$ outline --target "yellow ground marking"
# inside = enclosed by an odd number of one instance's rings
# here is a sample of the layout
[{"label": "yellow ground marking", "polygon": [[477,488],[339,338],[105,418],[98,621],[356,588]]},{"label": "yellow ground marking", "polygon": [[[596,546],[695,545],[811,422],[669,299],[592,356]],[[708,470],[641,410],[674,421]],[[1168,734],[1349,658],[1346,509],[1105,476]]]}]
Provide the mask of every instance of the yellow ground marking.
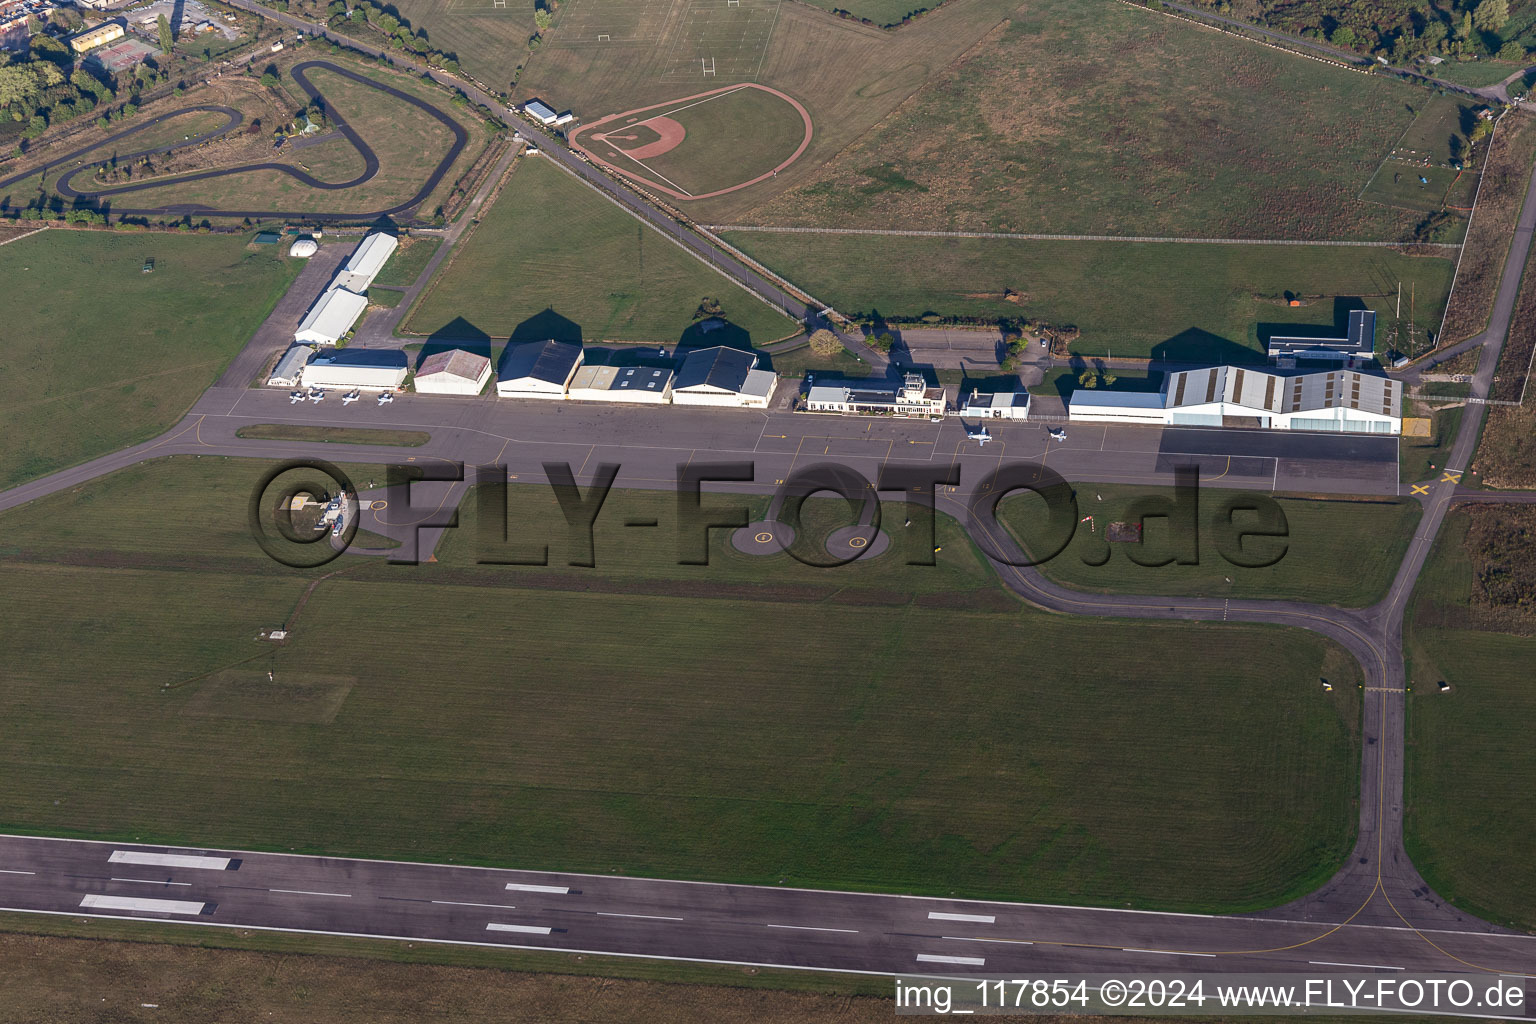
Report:
[{"label": "yellow ground marking", "polygon": [[1440,482],[1460,483],[1462,475],[1462,471],[1455,471],[1445,470]]},{"label": "yellow ground marking", "polygon": [[1410,492],[1414,495],[1427,495],[1429,492],[1429,484],[1413,484]]}]

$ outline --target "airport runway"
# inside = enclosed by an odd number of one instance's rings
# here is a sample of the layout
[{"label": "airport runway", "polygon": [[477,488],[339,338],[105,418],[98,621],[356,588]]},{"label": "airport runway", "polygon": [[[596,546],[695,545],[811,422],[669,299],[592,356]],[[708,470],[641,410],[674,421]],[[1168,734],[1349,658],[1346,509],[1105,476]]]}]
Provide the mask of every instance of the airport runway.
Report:
[{"label": "airport runway", "polygon": [[1492,934],[1476,928],[1417,931],[1410,928],[1279,919],[1173,914],[555,873],[0,836],[0,909],[84,917],[129,917],[197,926],[312,932],[407,940],[865,973],[1260,971],[1326,974],[1375,969],[1528,974],[1536,970],[1536,937]]}]

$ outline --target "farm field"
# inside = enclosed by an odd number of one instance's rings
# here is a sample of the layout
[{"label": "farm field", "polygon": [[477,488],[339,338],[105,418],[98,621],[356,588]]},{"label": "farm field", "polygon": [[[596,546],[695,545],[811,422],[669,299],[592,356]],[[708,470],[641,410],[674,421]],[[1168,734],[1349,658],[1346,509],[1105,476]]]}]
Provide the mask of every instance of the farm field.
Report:
[{"label": "farm field", "polygon": [[[0,489],[147,439],[175,423],[237,353],[296,276],[302,261],[284,258],[271,246],[255,252],[246,249],[248,237],[109,233],[53,229],[0,246],[0,275],[7,287],[5,341],[0,345],[7,370],[0,380]],[[146,260],[155,260],[154,273],[141,272]]]},{"label": "farm field", "polygon": [[[1405,838],[1409,855],[1427,882],[1462,909],[1494,921],[1525,929],[1536,927],[1536,869],[1516,838],[1536,830],[1536,809],[1518,795],[1529,791],[1536,778],[1536,749],[1526,741],[1524,725],[1536,711],[1536,693],[1530,685],[1530,666],[1536,657],[1536,638],[1496,632],[1467,596],[1475,587],[1475,554],[1465,546],[1471,521],[1464,507],[1450,512],[1419,582],[1406,621],[1406,648],[1413,691],[1408,697]],[[1452,684],[1449,693],[1437,692],[1440,679]]]},{"label": "farm field", "polygon": [[[0,700],[0,821],[11,830],[282,849],[708,879],[1201,909],[1260,907],[1309,890],[1334,870],[1352,843],[1359,708],[1343,652],[1307,634],[1271,628],[1095,623],[1095,658],[1080,658],[1080,624],[1030,611],[1005,594],[949,520],[941,520],[938,567],[875,562],[843,572],[729,555],[726,535],[716,532],[711,567],[676,566],[672,542],[638,546],[622,521],[651,511],[669,527],[676,499],[660,491],[611,495],[596,529],[597,570],[568,569],[557,525],[550,568],[473,565],[473,521],[428,565],[346,567],[317,588],[283,647],[260,647],[256,631],[285,620],[312,576],[267,562],[245,532],[245,495],[262,467],[251,461],[207,458],[152,462],[5,514],[4,590],[14,611],[0,626],[12,668]],[[219,670],[262,668],[337,680],[314,723],[253,718],[235,692],[199,697],[199,683],[161,688]],[[999,657],[1033,666],[1000,689],[994,679],[948,678],[944,702],[933,701],[934,672],[971,652],[982,634]],[[511,488],[511,523],[550,526],[554,498],[541,486]],[[504,636],[537,636],[516,675],[507,675]],[[205,516],[166,515],[167,495],[196,493]],[[1333,700],[1317,699],[1318,675],[1342,680]],[[984,732],[988,740],[956,747],[953,736]]]},{"label": "farm field", "polygon": [[[1357,501],[1277,497],[1289,530],[1285,542],[1258,537],[1244,541],[1243,553],[1257,559],[1279,558],[1270,567],[1246,568],[1229,563],[1218,548],[1228,521],[1223,511],[1229,501],[1252,497],[1244,492],[1219,489],[1219,482],[1203,482],[1198,493],[1198,564],[1149,567],[1135,564],[1130,556],[1135,544],[1111,543],[1105,538],[1111,524],[1125,519],[1138,499],[1173,497],[1173,490],[1094,483],[1078,487],[1079,516],[1093,516],[1093,523],[1079,525],[1069,546],[1039,569],[1054,581],[1089,592],[1281,599],[1361,607],[1380,601],[1390,585],[1421,513],[1419,503],[1405,500]],[[998,508],[999,522],[1030,550],[1044,555],[1046,506],[1038,496],[1027,492],[1005,498]],[[1179,550],[1185,534],[1166,519],[1147,519],[1145,531],[1146,559],[1170,555]],[[1254,513],[1238,513],[1231,521],[1235,529],[1260,529],[1259,518]]]},{"label": "farm field", "polygon": [[[1023,240],[730,231],[721,237],[850,317],[878,314],[889,319],[916,319],[929,312],[949,316],[1028,318],[1078,326],[1083,334],[1072,350],[1087,355],[1149,356],[1196,360],[1251,357],[1262,348],[1260,324],[1329,326],[1344,319],[1333,303],[1336,297],[1359,298],[1379,313],[1378,343],[1389,346],[1399,280],[1412,303],[1418,337],[1438,328],[1454,270],[1453,258],[1407,256],[1387,248],[1370,248]],[[1289,307],[1288,296],[1296,295],[1307,305]],[[1404,298],[1404,321],[1411,304]]]},{"label": "farm field", "polygon": [[798,326],[550,162],[538,157],[520,160],[501,192],[407,316],[404,333],[472,340],[490,337],[540,340],[578,330],[585,339],[675,343],[693,322],[693,315],[705,297],[719,297],[725,315],[759,345],[793,335]]},{"label": "farm field", "polygon": [[[1413,86],[1293,56],[1126,4],[1086,4],[1065,0],[1030,0],[954,63],[934,63],[917,93],[815,172],[815,181],[801,182],[729,221],[723,208],[716,223],[1157,236],[1393,240],[1406,239],[1421,215],[1358,200],[1360,192],[1409,123],[1426,94]],[[811,109],[819,124],[834,115],[824,100]],[[902,31],[920,35],[930,22],[927,16]]]}]

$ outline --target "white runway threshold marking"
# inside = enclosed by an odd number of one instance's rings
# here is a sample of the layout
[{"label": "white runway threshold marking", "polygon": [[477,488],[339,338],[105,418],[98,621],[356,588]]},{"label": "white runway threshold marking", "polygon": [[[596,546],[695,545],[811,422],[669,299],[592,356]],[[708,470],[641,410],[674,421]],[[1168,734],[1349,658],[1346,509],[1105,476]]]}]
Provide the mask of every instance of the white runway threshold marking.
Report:
[{"label": "white runway threshold marking", "polygon": [[506,883],[505,890],[564,895],[570,893],[570,889],[566,887],[531,884]]},{"label": "white runway threshold marking", "polygon": [[86,895],[79,905],[86,908],[165,913],[191,915],[201,915],[206,905],[202,902],[149,898],[122,897],[102,895]]},{"label": "white runway threshold marking", "polygon": [[985,962],[984,958],[951,956],[928,954],[919,954],[916,958],[917,962],[947,964],[969,966],[984,966]]},{"label": "white runway threshold marking", "polygon": [[509,924],[491,923],[486,926],[487,931],[527,934],[549,935],[553,930],[549,927]]},{"label": "white runway threshold marking", "polygon": [[980,923],[989,924],[995,923],[995,915],[980,915],[940,912],[931,912],[927,915],[929,920],[956,922]]},{"label": "white runway threshold marking", "polygon": [[194,855],[160,854],[117,850],[109,856],[109,863],[127,864],[209,870],[228,870],[230,858]]}]

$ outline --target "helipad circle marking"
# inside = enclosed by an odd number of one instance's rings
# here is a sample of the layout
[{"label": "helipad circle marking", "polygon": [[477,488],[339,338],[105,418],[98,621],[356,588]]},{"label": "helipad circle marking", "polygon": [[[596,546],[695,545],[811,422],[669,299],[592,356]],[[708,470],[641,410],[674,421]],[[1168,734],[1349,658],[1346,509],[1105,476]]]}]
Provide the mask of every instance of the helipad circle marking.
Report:
[{"label": "helipad circle marking", "polygon": [[769,543],[774,539],[774,535],[770,532],[760,532],[755,535],[755,540],[759,543]]},{"label": "helipad circle marking", "polygon": [[388,504],[387,500],[379,499],[370,501],[370,509],[377,511],[387,508]]},{"label": "helipad circle marking", "polygon": [[856,536],[848,540],[848,545],[853,548],[863,548],[868,544],[868,540],[864,537]]}]

